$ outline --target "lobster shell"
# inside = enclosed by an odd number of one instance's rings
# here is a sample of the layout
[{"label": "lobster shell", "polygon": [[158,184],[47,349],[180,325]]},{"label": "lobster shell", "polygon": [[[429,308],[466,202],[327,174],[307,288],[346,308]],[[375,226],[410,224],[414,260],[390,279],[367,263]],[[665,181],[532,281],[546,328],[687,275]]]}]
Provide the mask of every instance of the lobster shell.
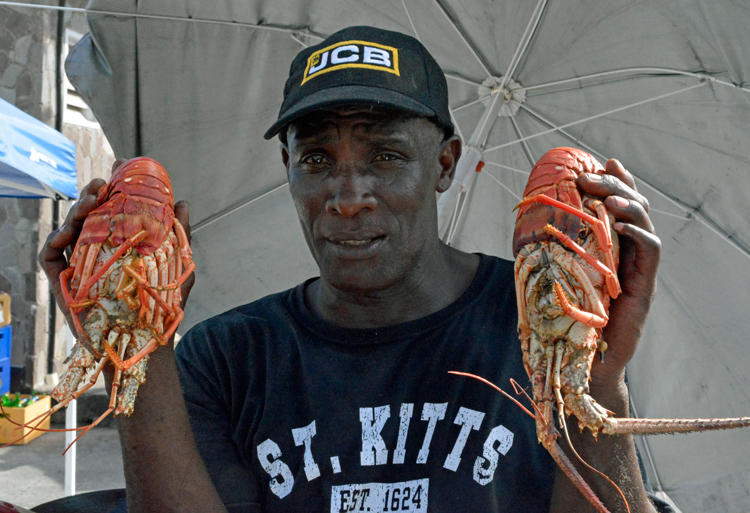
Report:
[{"label": "lobster shell", "polygon": [[128,161],[116,169],[109,183],[100,190],[97,200],[99,205],[85,220],[78,244],[91,244],[106,241],[112,246],[118,246],[144,229],[148,235],[133,247],[141,254],[151,254],[163,244],[172,229],[174,217],[174,201],[171,181],[165,169],[155,160],[145,157],[140,157]]},{"label": "lobster shell", "polygon": [[[578,149],[566,147],[560,147],[549,151],[538,161],[532,170],[523,197],[527,198],[540,193],[582,210],[582,200],[576,185],[576,179],[582,173],[604,174],[604,168],[594,157]],[[579,233],[584,226],[580,218],[554,207],[539,203],[533,203],[519,207],[514,234],[513,253],[515,257],[526,244],[536,242],[554,240],[554,237],[544,232],[543,228],[548,224],[556,227],[575,241],[578,237]]]}]

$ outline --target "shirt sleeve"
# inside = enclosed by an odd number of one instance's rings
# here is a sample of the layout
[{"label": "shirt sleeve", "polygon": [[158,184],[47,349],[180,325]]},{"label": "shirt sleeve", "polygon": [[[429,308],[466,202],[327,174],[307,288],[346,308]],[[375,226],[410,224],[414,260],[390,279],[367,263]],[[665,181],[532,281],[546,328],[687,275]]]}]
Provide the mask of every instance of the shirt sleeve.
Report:
[{"label": "shirt sleeve", "polygon": [[197,447],[218,492],[229,512],[262,512],[257,481],[250,466],[245,462],[233,435],[228,406],[221,386],[226,377],[222,376],[221,369],[225,368],[216,349],[212,344],[207,330],[198,325],[184,336],[176,348],[176,361],[184,397]]}]

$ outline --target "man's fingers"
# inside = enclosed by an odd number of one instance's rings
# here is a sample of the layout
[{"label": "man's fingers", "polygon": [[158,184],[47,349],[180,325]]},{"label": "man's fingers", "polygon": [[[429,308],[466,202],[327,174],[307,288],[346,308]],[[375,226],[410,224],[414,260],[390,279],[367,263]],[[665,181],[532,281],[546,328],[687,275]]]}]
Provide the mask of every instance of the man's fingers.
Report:
[{"label": "man's fingers", "polygon": [[[624,293],[629,296],[648,300],[648,306],[655,295],[657,271],[660,263],[661,247],[661,241],[656,235],[633,224],[617,222],[613,226],[615,230],[621,237],[620,239],[623,243],[620,255],[620,268],[619,272]],[[627,245],[623,242],[627,239]]]},{"label": "man's fingers", "polygon": [[655,233],[655,229],[642,203],[634,200],[619,196],[612,196],[606,198],[604,202],[609,212],[614,215],[616,220],[632,224],[651,233]]},{"label": "man's fingers", "polygon": [[637,190],[635,180],[632,174],[628,171],[625,168],[617,159],[609,159],[606,163],[605,168],[606,174],[616,177],[626,185],[634,190]]},{"label": "man's fingers", "polygon": [[114,161],[111,168],[111,172],[114,173],[115,170],[123,164],[127,162],[129,160],[127,159],[122,158]]},{"label": "man's fingers", "polygon": [[609,196],[617,196],[638,202],[644,207],[645,212],[649,212],[649,204],[647,199],[637,192],[635,180],[634,176],[616,159],[609,159],[605,166],[605,174],[601,175],[583,173],[578,180],[578,185],[588,194],[605,198]]},{"label": "man's fingers", "polygon": [[[183,227],[186,233],[189,242],[192,242],[191,234],[191,230],[189,218],[189,205],[187,201],[181,200],[175,204],[174,210],[176,218]],[[183,283],[181,287],[181,308],[184,309],[189,294],[195,282],[195,273],[193,272]]]},{"label": "man's fingers", "polygon": [[189,242],[191,242],[191,229],[189,221],[189,205],[187,201],[181,200],[175,204],[174,210],[175,216],[185,230]]}]

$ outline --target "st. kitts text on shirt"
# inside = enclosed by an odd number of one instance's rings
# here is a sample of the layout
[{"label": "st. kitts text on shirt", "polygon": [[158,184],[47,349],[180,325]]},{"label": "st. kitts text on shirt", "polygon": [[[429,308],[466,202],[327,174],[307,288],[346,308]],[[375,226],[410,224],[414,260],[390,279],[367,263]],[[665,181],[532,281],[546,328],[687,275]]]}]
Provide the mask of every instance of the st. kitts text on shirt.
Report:
[{"label": "st. kitts text on shirt", "polygon": [[[396,409],[388,405],[359,408],[359,419],[361,427],[360,465],[364,467],[391,464],[403,464],[407,459],[406,447],[409,430],[415,410],[415,403],[402,403],[398,409],[398,418],[392,418]],[[492,428],[484,441],[482,454],[473,458],[473,480],[484,486],[491,482],[499,463],[499,455],[505,455],[513,444],[514,434],[501,424]],[[256,451],[259,462],[271,478],[269,483],[270,491],[280,498],[284,498],[291,493],[295,483],[294,476],[290,468],[283,460],[284,456],[278,444],[269,438],[257,445]],[[460,406],[452,422],[461,427],[450,452],[445,458],[443,468],[454,472],[458,469],[467,442],[472,432],[479,430],[485,417],[485,413]],[[310,424],[290,430],[295,445],[303,451],[304,471],[307,481],[312,481],[321,475],[319,463],[313,456],[314,439],[317,433],[316,423],[314,419]],[[420,464],[427,463],[434,433],[438,423],[445,420],[448,403],[423,403],[419,420],[427,423],[420,449],[416,455],[415,463]],[[381,432],[389,421],[398,423],[397,437],[387,444]],[[342,469],[338,456],[330,456],[330,464],[334,474],[341,473]]]}]

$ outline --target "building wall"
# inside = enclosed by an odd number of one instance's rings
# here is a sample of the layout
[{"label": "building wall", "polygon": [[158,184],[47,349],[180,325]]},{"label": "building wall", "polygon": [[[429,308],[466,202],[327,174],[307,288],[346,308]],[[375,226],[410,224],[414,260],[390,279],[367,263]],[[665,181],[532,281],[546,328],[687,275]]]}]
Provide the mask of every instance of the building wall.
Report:
[{"label": "building wall", "polygon": [[[0,291],[8,292],[11,296],[13,335],[12,365],[22,369],[24,388],[36,387],[44,383],[47,374],[49,317],[49,291],[47,279],[36,262],[37,254],[52,229],[53,200],[0,198]],[[0,5],[0,97],[50,126],[54,126],[56,110],[56,44],[58,11]],[[108,178],[114,155],[100,129],[64,124],[61,132],[76,144],[76,160],[79,190],[94,177]],[[54,353],[56,371],[60,372],[65,353],[65,327],[62,315],[58,311],[55,330],[57,334]],[[65,27],[84,34],[87,30],[84,14],[66,12],[64,16]],[[67,5],[71,7],[86,7],[87,0],[68,0]],[[61,222],[69,206],[61,202]],[[48,0],[39,4],[59,5],[56,0]]]}]

